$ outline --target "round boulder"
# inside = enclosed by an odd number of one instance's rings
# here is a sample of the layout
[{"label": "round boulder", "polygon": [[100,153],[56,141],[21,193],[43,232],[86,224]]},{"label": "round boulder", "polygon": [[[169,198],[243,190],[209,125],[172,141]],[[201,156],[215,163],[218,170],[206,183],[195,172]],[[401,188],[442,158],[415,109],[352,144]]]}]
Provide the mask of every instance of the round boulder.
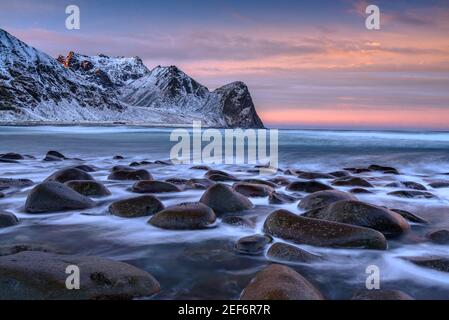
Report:
[{"label": "round boulder", "polygon": [[313,193],[309,195],[301,200],[298,206],[302,209],[307,210],[315,209],[321,207],[326,206],[332,203],[343,200],[358,200],[355,196],[349,193],[344,192],[335,190],[331,190],[327,191],[321,191]]},{"label": "round boulder", "polygon": [[208,206],[213,209],[216,214],[220,215],[226,213],[236,212],[250,209],[254,206],[251,201],[243,195],[235,191],[228,186],[220,183],[218,183],[208,188],[205,193],[201,196],[200,202]]},{"label": "round boulder", "polygon": [[371,188],[374,186],[366,180],[362,178],[358,177],[345,177],[334,180],[331,185],[338,186],[354,186],[367,188]]},{"label": "round boulder", "polygon": [[123,170],[117,170],[112,172],[108,177],[109,180],[127,180],[131,181],[142,180],[151,180],[153,179],[151,175],[148,171],[144,170],[125,170],[121,169]]},{"label": "round boulder", "polygon": [[318,181],[310,180],[312,181],[296,181],[289,184],[286,188],[289,191],[295,191],[308,193],[312,193],[320,191],[329,190],[333,190],[334,188]]},{"label": "round boulder", "polygon": [[174,184],[167,182],[161,181],[147,180],[143,180],[135,183],[132,188],[132,191],[136,193],[159,193],[176,192],[180,192],[181,190],[179,187]]},{"label": "round boulder", "polygon": [[239,182],[235,184],[234,183],[233,188],[234,190],[248,197],[264,197],[269,196],[270,193],[274,191],[275,190],[271,187],[267,185],[261,184],[256,184],[243,182]]},{"label": "round boulder", "polygon": [[112,195],[111,194],[111,192],[101,183],[96,181],[82,180],[72,180],[74,181],[69,181],[65,183],[65,185],[79,193],[86,196],[95,196],[99,197]]},{"label": "round boulder", "polygon": [[279,242],[272,245],[269,249],[267,253],[268,258],[274,260],[283,262],[302,263],[310,263],[324,260],[319,256],[308,252],[295,246],[280,242]]},{"label": "round boulder", "polygon": [[428,239],[433,242],[439,244],[449,244],[449,230],[443,229],[441,230],[439,230],[433,231],[427,234]]},{"label": "round boulder", "polygon": [[254,235],[250,236],[244,237],[238,240],[235,246],[236,251],[242,254],[255,255],[259,255],[263,253],[265,248],[268,243],[272,242],[272,238],[265,235]]},{"label": "round boulder", "polygon": [[62,183],[75,180],[94,181],[94,179],[90,174],[85,171],[75,168],[66,168],[68,169],[63,169],[56,172],[47,178],[45,181],[54,181]]},{"label": "round boulder", "polygon": [[8,212],[0,212],[0,228],[3,228],[13,226],[18,224],[19,223],[19,219],[12,213]]},{"label": "round boulder", "polygon": [[152,215],[164,209],[164,206],[160,200],[153,196],[149,195],[119,201],[112,203],[109,207],[109,212],[113,215],[126,218],[132,218]]}]

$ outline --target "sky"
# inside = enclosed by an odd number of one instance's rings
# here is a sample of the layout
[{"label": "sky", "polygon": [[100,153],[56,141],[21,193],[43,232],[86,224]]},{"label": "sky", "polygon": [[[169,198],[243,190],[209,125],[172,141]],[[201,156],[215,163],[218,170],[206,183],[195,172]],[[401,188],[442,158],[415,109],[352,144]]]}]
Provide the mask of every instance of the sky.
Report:
[{"label": "sky", "polygon": [[[304,0],[160,0],[142,1],[88,0],[54,1],[30,0],[12,1],[0,0],[0,28],[54,57],[73,51],[85,54],[105,54],[113,56],[139,56],[150,69],[158,65],[175,65],[212,90],[232,81],[244,81],[250,89],[257,110],[266,126],[288,128],[409,129],[449,130],[449,0],[415,0],[375,1],[353,0]],[[81,14],[81,30],[67,30],[65,8],[72,3],[79,6]],[[369,30],[365,27],[366,7],[372,3],[380,8],[381,20],[380,30]]]}]

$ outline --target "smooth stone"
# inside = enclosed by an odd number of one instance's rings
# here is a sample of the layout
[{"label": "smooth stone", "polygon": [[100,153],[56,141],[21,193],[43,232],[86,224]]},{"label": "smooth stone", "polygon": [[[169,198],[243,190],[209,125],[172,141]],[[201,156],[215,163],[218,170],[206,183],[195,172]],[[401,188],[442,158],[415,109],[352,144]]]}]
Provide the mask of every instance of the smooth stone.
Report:
[{"label": "smooth stone", "polygon": [[297,175],[298,178],[306,180],[326,179],[334,179],[335,177],[329,174],[322,173],[316,172],[302,172]]},{"label": "smooth stone", "polygon": [[317,288],[301,275],[292,269],[286,266],[276,264],[272,264],[256,274],[255,276],[241,294],[240,299],[245,300],[324,300],[323,296]]},{"label": "smooth stone", "polygon": [[354,168],[351,167],[347,168],[343,168],[343,170],[348,171],[352,173],[357,174],[371,172],[371,170],[367,168]]},{"label": "smooth stone", "polygon": [[49,156],[58,158],[63,159],[67,159],[67,157],[61,153],[57,151],[51,150],[52,151],[48,151],[46,155]]},{"label": "smooth stone", "polygon": [[82,195],[61,183],[52,181],[47,181],[38,185],[31,190],[28,195],[25,206],[25,211],[29,213],[40,213],[87,209],[94,207],[95,202],[88,198]]},{"label": "smooth stone", "polygon": [[423,191],[418,191],[402,190],[400,191],[396,191],[388,193],[388,195],[389,195],[402,198],[424,199],[433,199],[437,198],[436,196],[431,193]]},{"label": "smooth stone", "polygon": [[19,223],[19,219],[12,213],[8,212],[0,212],[0,228],[3,228],[13,226],[18,224]]},{"label": "smooth stone", "polygon": [[213,209],[216,214],[219,215],[226,213],[238,212],[250,209],[254,206],[248,198],[241,194],[235,191],[228,186],[220,183],[218,183],[208,188],[202,196],[199,202],[203,203]]},{"label": "smooth stone", "polygon": [[159,212],[150,218],[148,223],[159,228],[171,230],[190,230],[205,229],[211,227],[216,220],[216,216],[213,210],[207,206],[201,203],[185,203],[167,208]]},{"label": "smooth stone", "polygon": [[387,290],[383,289],[375,290],[370,290],[365,289],[361,290],[357,290],[351,298],[351,300],[384,300],[382,301],[391,300],[416,300],[404,292],[397,290]]},{"label": "smooth stone", "polygon": [[178,178],[169,178],[165,180],[165,182],[170,183],[175,185],[179,185],[182,186],[187,184],[189,180],[188,179]]},{"label": "smooth stone", "polygon": [[351,175],[346,171],[335,171],[330,173],[328,173],[332,176],[336,178],[350,177],[349,176]]},{"label": "smooth stone", "polygon": [[434,182],[429,184],[429,186],[435,189],[442,188],[449,188],[449,182],[443,181],[437,181],[439,182]]},{"label": "smooth stone", "polygon": [[352,194],[341,191],[335,190],[330,190],[328,191],[321,191],[313,193],[307,196],[300,201],[298,207],[305,210],[310,210],[329,205],[332,203],[343,200],[359,200]]},{"label": "smooth stone", "polygon": [[34,182],[28,179],[16,179],[4,178],[0,178],[0,190],[3,190],[11,188],[24,188],[32,186],[34,183]]},{"label": "smooth stone", "polygon": [[269,180],[271,182],[275,183],[277,185],[282,186],[286,186],[290,184],[291,182],[291,180],[287,178],[280,176],[279,177],[275,177]]},{"label": "smooth stone", "polygon": [[197,189],[206,189],[215,184],[217,183],[207,178],[201,178],[199,179],[195,178],[193,179],[188,180],[186,184],[192,188]]},{"label": "smooth stone", "polygon": [[226,172],[219,170],[210,170],[206,172],[205,177],[211,179],[209,180],[218,181],[238,181],[239,179],[232,175]]},{"label": "smooth stone", "polygon": [[85,196],[99,196],[97,197],[107,196],[111,195],[111,192],[101,183],[97,181],[83,180],[73,180],[65,183],[65,185],[79,193]]},{"label": "smooth stone", "polygon": [[264,185],[268,186],[272,188],[277,188],[278,186],[277,184],[273,182],[260,179],[245,179],[241,181],[241,182],[253,184],[257,184]]},{"label": "smooth stone", "polygon": [[133,171],[136,170],[128,166],[124,165],[117,165],[113,167],[112,166],[111,172],[122,171]]},{"label": "smooth stone", "polygon": [[366,180],[362,178],[356,177],[342,177],[344,178],[339,178],[333,181],[331,185],[338,186],[354,186],[367,188],[371,188],[374,186]]},{"label": "smooth stone", "polygon": [[253,235],[251,236],[247,236],[239,239],[235,245],[235,249],[238,253],[252,255],[259,255],[263,253],[266,245],[272,242],[272,238],[264,235]]},{"label": "smooth stone", "polygon": [[381,233],[373,229],[351,225],[330,221],[308,218],[296,215],[286,210],[277,210],[270,214],[265,221],[263,228],[264,232],[274,237],[277,237],[300,244],[305,244],[323,247],[346,248],[360,248],[384,250],[387,249],[387,242],[385,236]]},{"label": "smooth stone", "polygon": [[385,187],[394,188],[404,188],[423,191],[427,190],[427,188],[421,184],[411,181],[405,181],[403,182],[394,182],[386,185]]},{"label": "smooth stone", "polygon": [[157,160],[153,163],[159,165],[173,165],[173,164],[170,160],[166,161],[162,160]]},{"label": "smooth stone", "polygon": [[0,199],[5,197],[5,194],[1,192],[0,193]]},{"label": "smooth stone", "polygon": [[124,158],[124,157],[120,155],[117,155],[113,157],[113,160],[123,160]]},{"label": "smooth stone", "polygon": [[6,154],[2,154],[0,157],[1,159],[12,160],[22,160],[26,159],[21,155],[16,153],[8,153]]},{"label": "smooth stone", "polygon": [[427,234],[427,238],[434,243],[441,244],[449,244],[449,230],[445,229],[443,229],[439,230],[433,231]]},{"label": "smooth stone", "polygon": [[20,162],[16,160],[12,160],[0,158],[0,163],[12,163],[17,164],[15,163],[20,163]]},{"label": "smooth stone", "polygon": [[402,235],[410,230],[410,225],[402,216],[397,213],[384,208],[358,201],[350,200],[343,200],[341,201],[335,202],[327,206],[309,211],[303,214],[304,217],[319,219],[370,228],[381,232],[388,237],[394,237]]},{"label": "smooth stone", "polygon": [[283,193],[275,192],[271,192],[269,196],[269,204],[278,204],[293,203],[297,201],[298,199],[295,197]]},{"label": "smooth stone", "polygon": [[236,183],[232,186],[234,190],[248,197],[266,197],[270,195],[270,193],[274,191],[274,189],[268,185],[256,184],[241,182]]},{"label": "smooth stone", "polygon": [[433,256],[429,256],[425,257],[408,257],[402,258],[416,265],[423,267],[432,269],[438,271],[445,272],[449,272],[449,258],[444,257]]},{"label": "smooth stone", "polygon": [[70,181],[76,180],[93,181],[95,180],[90,174],[86,172],[79,169],[73,168],[68,168],[66,169],[62,169],[54,173],[48,177],[45,181],[53,181],[63,183]]},{"label": "smooth stone", "polygon": [[131,167],[135,167],[140,166],[142,165],[138,162],[133,162],[128,165]]},{"label": "smooth stone", "polygon": [[154,214],[164,209],[165,208],[161,201],[155,197],[150,195],[145,195],[147,196],[143,196],[122,200],[118,201],[111,204],[108,209],[111,214],[117,216],[127,218],[133,218],[138,217],[149,216]]},{"label": "smooth stone", "polygon": [[[110,260],[98,257],[88,257],[69,255],[62,255],[53,253],[33,251],[24,251],[19,253],[0,257],[0,277],[2,281],[0,288],[0,299],[37,300],[79,300],[136,298],[152,296],[160,291],[160,285],[152,275],[129,264]],[[65,271],[69,265],[80,266],[80,281],[81,285],[79,290],[67,290],[66,283],[67,275]]]},{"label": "smooth stone", "polygon": [[395,168],[386,166],[376,165],[374,164],[369,166],[368,169],[372,171],[379,171],[385,173],[395,174],[399,174],[398,170]]},{"label": "smooth stone", "polygon": [[222,218],[222,223],[238,227],[253,228],[255,227],[255,223],[253,222],[249,219],[244,217],[236,216],[227,216]]},{"label": "smooth stone", "polygon": [[195,170],[199,170],[208,171],[212,170],[209,166],[201,165],[195,165],[197,166],[193,166],[189,169]]},{"label": "smooth stone", "polygon": [[47,245],[33,244],[23,243],[19,243],[21,244],[6,245],[0,246],[0,256],[4,256],[16,254],[20,252],[27,251],[33,251],[48,252],[57,253],[57,250],[52,247]]},{"label": "smooth stone", "polygon": [[363,188],[354,188],[348,191],[351,193],[356,194],[372,194],[373,192]]},{"label": "smooth stone", "polygon": [[74,166],[73,168],[86,172],[91,173],[89,172],[94,172],[97,170],[93,167],[88,165],[77,165],[79,166]]},{"label": "smooth stone", "polygon": [[119,170],[111,173],[108,177],[109,180],[126,180],[130,181],[143,180],[152,180],[153,178],[149,172],[145,170]]},{"label": "smooth stone", "polygon": [[180,192],[181,190],[179,187],[174,184],[167,182],[161,181],[147,180],[143,180],[135,183],[132,187],[132,191],[138,193],[159,193],[176,192]]},{"label": "smooth stone", "polygon": [[323,258],[317,255],[308,252],[295,246],[280,242],[277,242],[270,247],[267,253],[267,257],[273,260],[282,262],[303,263],[310,263],[314,262],[323,261]]},{"label": "smooth stone", "polygon": [[293,182],[285,188],[289,191],[295,191],[299,192],[312,193],[320,191],[329,190],[333,190],[334,188],[321,182],[312,180],[313,181],[297,181]]},{"label": "smooth stone", "polygon": [[417,223],[428,224],[429,222],[425,219],[408,211],[399,209],[390,209],[390,210],[399,214],[404,218],[408,220],[409,221]]}]

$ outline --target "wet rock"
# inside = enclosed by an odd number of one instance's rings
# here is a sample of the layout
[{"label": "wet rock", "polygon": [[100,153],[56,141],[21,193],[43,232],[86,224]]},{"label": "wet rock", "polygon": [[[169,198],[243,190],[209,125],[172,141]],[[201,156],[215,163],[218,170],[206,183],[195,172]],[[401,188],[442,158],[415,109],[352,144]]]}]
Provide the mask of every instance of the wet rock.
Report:
[{"label": "wet rock", "polygon": [[[74,300],[101,299],[102,297],[117,298],[126,296],[131,298],[138,297],[148,297],[160,291],[160,285],[150,274],[126,263],[118,262],[97,257],[85,257],[33,251],[25,251],[20,253],[0,257],[0,276],[2,283],[0,290],[0,299],[39,300]],[[75,265],[80,267],[80,281],[81,285],[79,290],[67,290],[66,285],[67,275],[65,271],[69,265]]]},{"label": "wet rock", "polygon": [[238,240],[235,246],[236,251],[242,254],[255,255],[259,255],[263,253],[266,245],[272,242],[272,238],[264,235],[253,235],[251,236],[244,237]]},{"label": "wet rock", "polygon": [[279,242],[272,245],[269,249],[267,253],[268,258],[279,261],[283,262],[302,263],[310,263],[324,260],[321,258],[323,257],[308,252],[295,246],[280,242]]},{"label": "wet rock", "polygon": [[124,158],[124,157],[120,155],[117,155],[113,157],[113,160],[123,160]]},{"label": "wet rock", "polygon": [[216,216],[213,210],[207,206],[201,203],[183,203],[163,210],[151,217],[148,223],[159,228],[173,230],[191,230],[210,228],[216,220]]},{"label": "wet rock", "polygon": [[88,165],[79,165],[77,166],[72,167],[74,168],[88,173],[90,172],[94,172],[97,170],[93,167]]},{"label": "wet rock", "polygon": [[209,166],[203,165],[195,165],[197,166],[193,166],[189,169],[195,170],[199,170],[208,171],[212,170]]},{"label": "wet rock", "polygon": [[41,213],[73,210],[86,209],[91,208],[96,204],[90,199],[82,195],[61,183],[52,181],[48,181],[40,184],[33,188],[28,195],[25,205],[25,211],[29,213]]},{"label": "wet rock", "polygon": [[241,182],[253,184],[258,184],[268,186],[272,188],[277,188],[278,186],[277,184],[273,182],[260,179],[245,179]]},{"label": "wet rock", "polygon": [[188,179],[178,178],[168,178],[170,179],[166,179],[165,182],[176,185],[182,186],[187,184],[189,180]]},{"label": "wet rock", "polygon": [[402,258],[416,265],[427,268],[443,272],[449,272],[449,258],[444,257],[432,256],[428,256],[424,257],[408,257]]},{"label": "wet rock", "polygon": [[345,168],[342,170],[348,171],[352,173],[357,174],[371,172],[371,170],[367,168],[356,168],[348,167],[350,168]]},{"label": "wet rock", "polygon": [[0,190],[5,190],[11,188],[15,189],[19,189],[28,187],[33,186],[34,182],[28,179],[14,179],[4,178],[0,178]]},{"label": "wet rock", "polygon": [[323,296],[317,288],[301,275],[292,269],[286,266],[275,264],[273,264],[258,272],[248,285],[243,291],[240,298],[242,300],[324,300]]},{"label": "wet rock", "polygon": [[12,255],[25,251],[33,251],[48,252],[57,253],[57,250],[52,247],[47,245],[33,244],[28,244],[25,243],[21,244],[17,244],[0,246],[0,256]]},{"label": "wet rock", "polygon": [[236,216],[227,216],[222,219],[222,223],[223,223],[234,226],[241,227],[254,228],[256,224],[249,219],[244,217]]},{"label": "wet rock", "polygon": [[205,177],[213,181],[238,181],[239,179],[232,175],[223,171],[217,170],[209,170],[205,175]]},{"label": "wet rock", "polygon": [[255,184],[242,182],[237,183],[232,186],[234,190],[248,197],[267,197],[270,193],[274,191],[274,189],[266,185],[259,184]]},{"label": "wet rock", "polygon": [[390,210],[399,214],[404,218],[408,220],[409,221],[417,223],[428,224],[429,222],[425,219],[408,211],[399,209],[390,209]]},{"label": "wet rock", "polygon": [[410,230],[410,226],[406,220],[400,215],[387,209],[358,201],[350,200],[342,200],[331,204],[328,206],[309,211],[303,214],[304,217],[319,219],[347,224],[370,228],[382,232],[385,236],[390,237],[399,236]]},{"label": "wet rock", "polygon": [[349,193],[344,192],[335,190],[330,190],[328,191],[321,191],[313,193],[301,200],[298,206],[302,209],[307,210],[315,209],[321,207],[326,206],[338,201],[345,200],[359,200],[355,196]]},{"label": "wet rock", "polygon": [[99,197],[112,195],[111,194],[111,192],[101,183],[96,181],[82,180],[72,180],[74,181],[69,181],[65,183],[65,185],[77,192],[85,196],[95,196]]},{"label": "wet rock", "polygon": [[420,190],[424,191],[427,190],[426,187],[421,184],[411,181],[405,181],[403,182],[394,182],[386,185],[385,187],[394,188],[405,188],[409,189]]},{"label": "wet rock", "polygon": [[290,179],[281,176],[270,179],[269,181],[275,183],[277,185],[282,186],[286,186],[290,184],[291,183]]},{"label": "wet rock", "polygon": [[329,174],[322,173],[316,172],[302,172],[297,175],[300,179],[308,180],[325,179],[334,179],[335,177]]},{"label": "wet rock", "polygon": [[112,166],[111,172],[122,171],[133,171],[136,170],[128,166],[122,165],[118,165],[113,167]]},{"label": "wet rock", "polygon": [[143,180],[152,180],[153,178],[149,172],[145,170],[119,170],[117,171],[113,171],[108,177],[109,180],[126,180],[130,181]]},{"label": "wet rock", "polygon": [[351,299],[352,300],[408,300],[416,300],[404,292],[397,290],[386,290],[382,289],[378,290],[372,290],[362,289],[364,290],[359,290],[355,292]]},{"label": "wet rock", "polygon": [[331,185],[338,186],[354,186],[367,188],[371,188],[374,186],[366,180],[362,178],[356,177],[345,177],[334,180]]},{"label": "wet rock", "polygon": [[220,215],[224,213],[228,213],[241,211],[251,209],[253,205],[250,200],[243,195],[233,190],[229,186],[219,183],[208,188],[201,198],[200,202],[212,208],[217,215]]},{"label": "wet rock", "polygon": [[442,188],[449,188],[449,182],[447,181],[436,181],[438,182],[433,182],[429,184],[429,186],[435,189]]},{"label": "wet rock", "polygon": [[335,171],[330,173],[328,173],[332,176],[336,178],[350,177],[349,176],[351,175],[346,171]]},{"label": "wet rock", "polygon": [[285,188],[289,191],[295,191],[299,192],[312,193],[320,191],[328,190],[332,190],[334,189],[330,186],[320,182],[312,180],[313,181],[297,181],[293,182]]},{"label": "wet rock", "polygon": [[427,234],[427,238],[431,241],[438,244],[449,244],[449,230],[443,229],[441,230],[439,230],[433,231]]},{"label": "wet rock", "polygon": [[126,218],[133,218],[138,217],[149,216],[161,211],[165,208],[161,201],[155,197],[150,195],[146,195],[129,199],[122,200],[112,203],[109,207],[109,212],[113,215]]},{"label": "wet rock", "polygon": [[199,179],[193,178],[195,179],[190,179],[186,184],[192,188],[197,189],[206,189],[215,184],[215,182],[209,179]]},{"label": "wet rock", "polygon": [[305,244],[324,247],[349,248],[360,248],[386,250],[387,246],[387,242],[383,234],[375,230],[367,228],[330,221],[308,218],[296,215],[286,210],[277,210],[270,214],[267,218],[264,224],[264,232],[272,236],[277,237],[300,244]]},{"label": "wet rock", "polygon": [[399,174],[398,170],[395,168],[386,166],[376,165],[374,164],[369,166],[368,169],[372,171],[379,171],[384,173],[393,174]]},{"label": "wet rock", "polygon": [[354,188],[348,191],[351,193],[356,194],[372,194],[373,192],[363,188]]},{"label": "wet rock", "polygon": [[9,212],[0,212],[0,228],[3,228],[13,226],[19,223],[19,221],[17,217],[13,214]]},{"label": "wet rock", "polygon": [[88,173],[79,169],[73,168],[68,168],[66,169],[62,169],[54,173],[48,177],[45,181],[53,181],[63,183],[70,181],[76,180],[93,181],[94,181],[94,178]]},{"label": "wet rock", "polygon": [[19,163],[19,161],[15,160],[6,159],[0,158],[0,163]]},{"label": "wet rock", "polygon": [[0,193],[0,199],[5,197],[5,193],[4,195],[1,191]]},{"label": "wet rock", "polygon": [[16,153],[8,153],[0,155],[1,160],[2,159],[9,160],[22,160],[26,159],[21,155]]},{"label": "wet rock", "polygon": [[272,204],[279,204],[292,203],[297,201],[298,199],[295,197],[283,193],[275,192],[271,192],[269,196],[269,203]]},{"label": "wet rock", "polygon": [[128,165],[131,167],[135,167],[140,166],[142,165],[138,162],[133,162]]},{"label": "wet rock", "polygon": [[153,163],[159,165],[173,165],[173,164],[170,160],[166,161],[162,160],[157,160]]},{"label": "wet rock", "polygon": [[132,191],[138,193],[159,193],[176,192],[180,192],[181,190],[179,187],[171,183],[162,181],[147,180],[143,180],[135,183],[132,188]]},{"label": "wet rock", "polygon": [[42,160],[49,162],[53,162],[62,161],[67,159],[63,154],[57,151],[48,151],[44,159]]},{"label": "wet rock", "polygon": [[388,195],[394,196],[396,197],[405,198],[424,199],[433,199],[437,198],[436,196],[431,193],[423,191],[422,191],[421,191],[399,190],[401,191],[396,191],[388,193]]}]

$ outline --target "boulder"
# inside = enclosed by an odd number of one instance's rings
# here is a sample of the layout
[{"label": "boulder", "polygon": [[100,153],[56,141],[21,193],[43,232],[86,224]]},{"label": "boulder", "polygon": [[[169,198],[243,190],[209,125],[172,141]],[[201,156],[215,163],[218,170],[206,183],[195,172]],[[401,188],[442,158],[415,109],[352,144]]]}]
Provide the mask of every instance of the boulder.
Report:
[{"label": "boulder", "polygon": [[362,289],[364,290],[359,290],[354,293],[351,300],[384,300],[382,301],[389,300],[416,300],[404,292],[397,290],[388,290],[382,289],[376,290],[372,290]]},{"label": "boulder", "polygon": [[447,181],[435,181],[437,182],[433,182],[429,184],[429,186],[435,189],[442,188],[449,188],[449,182]]},{"label": "boulder", "polygon": [[189,169],[196,170],[210,171],[212,169],[208,166],[204,165],[195,165],[197,166],[193,166]]},{"label": "boulder", "polygon": [[299,204],[299,208],[306,210],[310,210],[329,205],[335,202],[343,200],[358,200],[355,196],[349,193],[344,192],[335,190],[331,190],[327,191],[321,191],[313,193],[302,199]]},{"label": "boulder", "polygon": [[290,184],[291,182],[291,180],[287,178],[280,176],[270,179],[269,181],[275,183],[277,185],[282,186],[286,186]]},{"label": "boulder", "polygon": [[254,206],[251,201],[243,195],[235,191],[228,186],[220,183],[218,183],[208,188],[205,193],[201,196],[200,202],[212,208],[217,215],[241,211],[250,209]]},{"label": "boulder", "polygon": [[0,212],[0,228],[3,228],[13,226],[18,224],[19,223],[19,219],[12,213],[8,212]]},{"label": "boulder", "polygon": [[235,250],[242,254],[255,255],[259,255],[263,253],[266,245],[272,242],[272,238],[268,236],[264,235],[254,235],[248,236],[239,239],[235,245]]},{"label": "boulder", "polygon": [[113,160],[123,160],[124,158],[124,157],[120,155],[117,155],[113,157]]},{"label": "boulder", "polygon": [[93,181],[94,181],[94,178],[88,173],[82,170],[74,168],[65,168],[67,169],[62,169],[54,173],[48,177],[45,181],[53,181],[63,183],[70,181],[76,180]]},{"label": "boulder", "polygon": [[223,171],[217,170],[209,170],[205,175],[205,177],[213,181],[238,181],[239,179],[232,175]]},{"label": "boulder", "polygon": [[439,230],[433,231],[427,234],[427,238],[432,242],[439,244],[449,244],[449,230],[445,229],[443,229]]},{"label": "boulder", "polygon": [[429,192],[422,191],[400,190],[401,191],[396,191],[388,193],[388,195],[389,195],[402,198],[424,199],[436,199],[437,197],[431,193]]},{"label": "boulder", "polygon": [[243,291],[240,298],[242,300],[324,300],[324,297],[318,289],[306,279],[294,270],[286,266],[275,264],[273,264],[258,272],[248,285]]},{"label": "boulder", "polygon": [[65,185],[79,193],[86,196],[95,196],[99,197],[112,195],[111,194],[111,192],[101,183],[96,181],[84,180],[73,180],[65,183]]},{"label": "boulder", "polygon": [[[53,253],[33,251],[24,251],[19,253],[0,257],[0,277],[2,281],[0,288],[0,299],[25,300],[78,300],[101,299],[128,299],[152,296],[160,291],[160,286],[153,276],[146,272],[126,263],[118,262],[97,257],[88,257],[69,255],[62,255]],[[68,275],[66,271],[69,266],[77,266],[80,270],[80,290],[67,290],[66,281]]]},{"label": "boulder", "polygon": [[348,191],[351,193],[354,194],[372,194],[373,192],[363,188],[354,188]]},{"label": "boulder", "polygon": [[145,170],[116,170],[118,171],[113,171],[108,177],[109,180],[127,180],[131,181],[148,180],[152,180],[153,178],[149,172]]},{"label": "boulder", "polygon": [[326,179],[333,179],[336,178],[332,175],[323,173],[315,172],[302,172],[297,175],[298,178],[306,180]]},{"label": "boulder", "polygon": [[155,197],[150,195],[146,195],[129,199],[122,200],[112,203],[109,207],[109,212],[113,215],[126,218],[132,218],[152,215],[164,209],[164,206],[160,200]]},{"label": "boulder", "polygon": [[245,179],[241,181],[244,183],[255,184],[264,185],[273,188],[277,188],[278,186],[277,184],[273,182],[260,179]]},{"label": "boulder", "polygon": [[438,271],[445,272],[449,272],[449,258],[445,257],[431,256],[426,256],[424,257],[404,257],[403,259],[408,261],[416,265],[423,267],[432,269]]},{"label": "boulder", "polygon": [[25,206],[25,211],[29,213],[39,213],[54,212],[70,210],[79,210],[91,208],[95,205],[95,202],[61,183],[52,181],[48,181],[40,184],[33,188],[28,195]]},{"label": "boulder", "polygon": [[62,161],[67,159],[63,154],[57,151],[48,151],[43,161],[52,162]]},{"label": "boulder", "polygon": [[73,168],[81,170],[85,172],[94,172],[97,170],[93,167],[88,165],[77,165],[79,166],[74,166]]},{"label": "boulder", "polygon": [[196,178],[188,180],[186,184],[190,187],[196,189],[206,189],[215,184],[216,182],[213,181],[209,179],[203,178],[205,179],[197,179]]},{"label": "boulder", "polygon": [[213,210],[207,206],[201,203],[183,203],[163,210],[151,217],[148,223],[159,228],[173,230],[191,230],[210,228],[216,220],[216,216]]},{"label": "boulder", "polygon": [[267,257],[273,260],[282,262],[301,263],[309,263],[323,261],[322,257],[308,252],[295,246],[280,242],[277,242],[270,247],[267,253]]},{"label": "boulder", "polygon": [[244,217],[236,216],[227,216],[222,218],[222,223],[234,226],[241,227],[249,228],[253,228],[255,227],[255,223],[249,219]]},{"label": "boulder", "polygon": [[267,185],[259,184],[255,184],[243,182],[239,182],[235,184],[234,183],[233,188],[234,190],[248,197],[267,197],[270,193],[274,191],[275,190],[271,187]]},{"label": "boulder", "polygon": [[181,190],[179,187],[174,184],[167,182],[161,181],[147,180],[143,180],[135,183],[132,187],[132,191],[136,193],[159,193],[176,192],[180,192]]},{"label": "boulder", "polygon": [[298,200],[296,197],[292,196],[282,193],[276,192],[271,192],[269,196],[269,203],[272,204],[279,204],[292,203],[297,201]]},{"label": "boulder", "polygon": [[11,160],[22,160],[26,159],[21,155],[16,153],[8,153],[0,155],[1,160],[2,159]]},{"label": "boulder", "polygon": [[349,176],[351,175],[346,171],[335,171],[330,173],[328,173],[332,176],[336,178],[350,177]]},{"label": "boulder", "polygon": [[344,178],[339,178],[333,181],[331,185],[338,186],[354,186],[367,188],[371,188],[374,186],[366,180],[362,178],[358,177],[342,177]]},{"label": "boulder", "polygon": [[406,220],[400,215],[397,213],[384,208],[358,201],[350,200],[343,200],[341,201],[335,202],[325,207],[314,209],[303,214],[304,217],[319,219],[347,224],[370,228],[382,232],[385,236],[390,237],[399,236],[410,230],[410,226]]},{"label": "boulder", "polygon": [[274,237],[277,237],[300,244],[305,244],[323,247],[348,248],[360,248],[384,250],[387,248],[387,241],[383,234],[375,230],[363,227],[323,220],[308,218],[296,215],[286,210],[277,210],[270,214],[265,221],[263,228],[264,232]]},{"label": "boulder", "polygon": [[5,190],[10,188],[15,189],[20,189],[32,186],[34,182],[28,179],[16,179],[4,178],[0,178],[0,190]]},{"label": "boulder", "polygon": [[426,187],[421,184],[411,181],[406,181],[402,182],[393,182],[389,184],[388,184],[384,187],[395,188],[404,188],[423,191],[427,190]]},{"label": "boulder", "polygon": [[368,167],[369,170],[374,171],[378,171],[389,174],[399,174],[398,170],[397,169],[392,167],[384,166],[373,164]]},{"label": "boulder", "polygon": [[312,193],[320,191],[329,190],[333,190],[333,188],[332,187],[318,181],[310,180],[312,181],[297,181],[293,182],[285,188],[289,191],[295,191],[299,192]]},{"label": "boulder", "polygon": [[417,223],[428,224],[429,222],[423,218],[408,211],[399,209],[390,209],[390,210],[399,214],[408,221]]}]

